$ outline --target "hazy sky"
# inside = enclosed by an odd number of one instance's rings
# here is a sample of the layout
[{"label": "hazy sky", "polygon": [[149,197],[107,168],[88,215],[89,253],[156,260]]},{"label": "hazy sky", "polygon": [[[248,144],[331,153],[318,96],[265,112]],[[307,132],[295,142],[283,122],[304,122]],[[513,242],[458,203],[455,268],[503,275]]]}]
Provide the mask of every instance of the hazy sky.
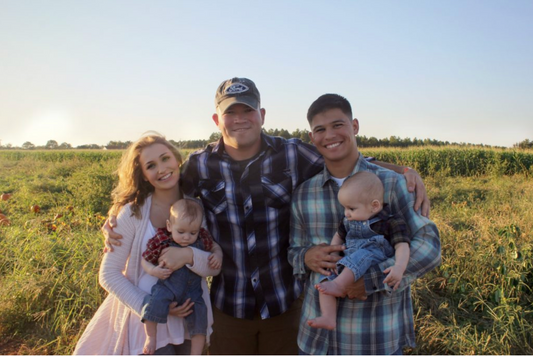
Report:
[{"label": "hazy sky", "polygon": [[218,130],[212,120],[216,87],[224,80],[236,76],[248,77],[257,83],[266,113],[265,128],[308,129],[305,116],[310,103],[325,92],[338,93],[348,98],[360,123],[360,134],[380,138],[394,136],[505,146],[533,138],[533,0],[361,1],[289,1],[285,0],[251,1],[140,1],[90,0],[48,1],[0,0],[0,139],[2,144],[22,145],[26,140],[40,146],[52,139],[74,145],[135,140],[145,131],[155,130],[174,140],[205,139]]}]

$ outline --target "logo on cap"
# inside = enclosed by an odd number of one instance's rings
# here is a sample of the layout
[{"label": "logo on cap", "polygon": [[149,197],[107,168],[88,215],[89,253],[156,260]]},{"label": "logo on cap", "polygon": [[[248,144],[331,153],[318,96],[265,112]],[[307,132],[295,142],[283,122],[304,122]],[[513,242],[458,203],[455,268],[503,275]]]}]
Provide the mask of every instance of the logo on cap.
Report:
[{"label": "logo on cap", "polygon": [[225,91],[226,94],[239,94],[248,91],[249,89],[246,85],[239,83],[235,83],[228,87]]}]

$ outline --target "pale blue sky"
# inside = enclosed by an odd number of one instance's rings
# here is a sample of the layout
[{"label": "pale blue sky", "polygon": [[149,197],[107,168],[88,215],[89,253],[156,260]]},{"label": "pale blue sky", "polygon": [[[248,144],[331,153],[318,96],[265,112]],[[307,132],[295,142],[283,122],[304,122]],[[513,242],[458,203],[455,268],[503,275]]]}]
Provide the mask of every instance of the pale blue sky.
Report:
[{"label": "pale blue sky", "polygon": [[27,141],[43,146],[50,139],[77,145],[93,143],[105,144],[112,140],[136,140],[144,131],[155,130],[174,140],[205,139],[218,130],[212,121],[215,89],[223,80],[236,76],[245,76],[255,81],[262,95],[262,106],[267,109],[265,128],[308,129],[305,116],[310,103],[325,92],[338,93],[348,98],[360,123],[360,134],[380,138],[394,136],[508,146],[533,136],[533,0],[361,1],[231,1],[122,1],[108,0],[46,1],[0,0],[0,141],[18,146]]}]

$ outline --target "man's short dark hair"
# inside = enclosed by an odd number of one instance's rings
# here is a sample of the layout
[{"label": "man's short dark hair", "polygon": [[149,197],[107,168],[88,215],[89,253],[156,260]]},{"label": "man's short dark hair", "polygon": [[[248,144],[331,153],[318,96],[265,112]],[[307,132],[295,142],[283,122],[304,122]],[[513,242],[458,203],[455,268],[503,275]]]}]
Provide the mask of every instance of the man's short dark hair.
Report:
[{"label": "man's short dark hair", "polygon": [[309,108],[307,114],[307,119],[310,125],[312,123],[312,119],[318,114],[322,113],[328,110],[338,108],[352,120],[352,111],[351,106],[348,100],[342,96],[337,94],[324,94],[314,101]]}]

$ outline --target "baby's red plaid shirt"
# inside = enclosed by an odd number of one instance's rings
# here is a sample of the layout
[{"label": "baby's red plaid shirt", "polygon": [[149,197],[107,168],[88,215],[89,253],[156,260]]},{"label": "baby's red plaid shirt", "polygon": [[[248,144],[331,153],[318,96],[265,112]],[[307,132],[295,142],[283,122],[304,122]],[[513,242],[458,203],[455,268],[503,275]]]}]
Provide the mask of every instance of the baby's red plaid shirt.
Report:
[{"label": "baby's red plaid shirt", "polygon": [[[147,249],[143,252],[142,257],[147,261],[157,266],[159,264],[158,260],[161,254],[162,250],[170,246],[172,239],[171,235],[166,228],[158,228],[155,236],[149,239],[147,245]],[[198,237],[202,243],[205,251],[211,251],[213,244],[213,239],[209,232],[205,229],[201,227]]]}]

